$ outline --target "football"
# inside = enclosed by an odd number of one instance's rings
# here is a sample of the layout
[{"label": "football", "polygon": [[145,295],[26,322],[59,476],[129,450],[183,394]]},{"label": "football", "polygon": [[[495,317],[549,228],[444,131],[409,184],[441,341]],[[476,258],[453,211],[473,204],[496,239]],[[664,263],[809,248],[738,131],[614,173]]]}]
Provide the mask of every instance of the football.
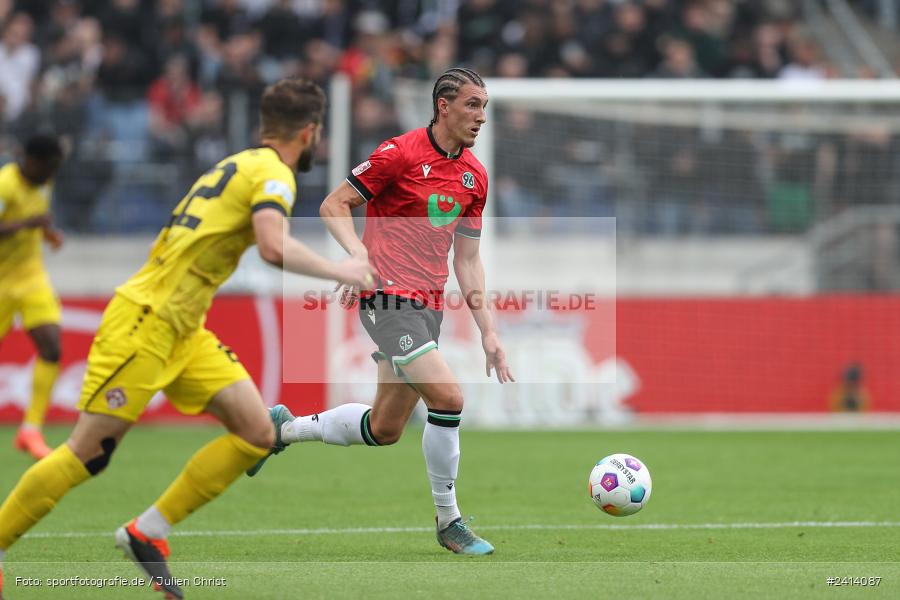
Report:
[{"label": "football", "polygon": [[608,456],[596,463],[589,476],[589,493],[594,503],[606,513],[615,516],[629,516],[641,510],[650,498],[652,484],[649,470],[643,462],[631,455],[621,453]]}]

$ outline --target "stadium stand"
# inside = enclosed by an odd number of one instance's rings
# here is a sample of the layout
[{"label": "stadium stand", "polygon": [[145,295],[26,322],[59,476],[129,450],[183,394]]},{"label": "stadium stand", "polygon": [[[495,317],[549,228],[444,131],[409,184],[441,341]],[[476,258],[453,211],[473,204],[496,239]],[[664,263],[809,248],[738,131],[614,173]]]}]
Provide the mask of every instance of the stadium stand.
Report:
[{"label": "stadium stand", "polygon": [[[63,226],[75,232],[118,233],[155,231],[185,185],[223,154],[254,143],[255,100],[264,85],[289,74],[305,75],[325,85],[336,71],[349,75],[355,88],[352,160],[357,160],[398,127],[391,90],[398,78],[429,80],[452,64],[463,63],[490,77],[637,78],[775,78],[807,80],[845,76],[806,25],[798,2],[719,0],[537,0],[352,1],[330,0],[84,0],[0,1],[0,69],[5,75],[0,82],[0,161],[9,160],[14,140],[34,130],[50,129],[65,136],[73,152],[59,179],[57,204]],[[805,231],[817,215],[810,206],[783,216],[772,204],[805,204],[810,186],[826,177],[842,183],[835,207],[882,195],[897,141],[893,135],[812,136],[798,142],[783,135],[743,136],[735,133],[712,141],[696,135],[668,139],[665,128],[657,128],[649,138],[637,128],[628,142],[640,155],[642,169],[615,173],[616,179],[641,178],[658,202],[643,203],[609,181],[609,156],[622,148],[599,142],[569,149],[556,160],[532,169],[532,177],[558,183],[539,193],[520,192],[536,186],[521,185],[500,199],[500,215],[620,216],[620,227],[644,235],[735,234]],[[305,203],[298,203],[297,216],[312,216],[325,192],[325,170],[320,166],[303,181]],[[508,139],[529,135],[535,114],[498,114]],[[599,176],[591,183],[572,178],[570,170],[593,165]],[[535,160],[522,145],[498,152],[512,160]],[[575,118],[558,120],[561,130],[579,131],[584,125]],[[859,8],[878,18],[880,2],[861,2]],[[717,177],[701,177],[697,165],[713,166]],[[701,205],[684,201],[687,196],[705,199]],[[799,171],[805,181],[790,180]]]}]

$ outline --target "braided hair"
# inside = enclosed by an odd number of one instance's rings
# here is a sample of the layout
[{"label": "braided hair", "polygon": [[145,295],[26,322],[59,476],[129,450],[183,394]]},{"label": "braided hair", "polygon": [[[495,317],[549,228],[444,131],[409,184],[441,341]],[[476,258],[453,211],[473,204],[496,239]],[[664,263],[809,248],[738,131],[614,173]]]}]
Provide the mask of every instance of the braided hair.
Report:
[{"label": "braided hair", "polygon": [[437,122],[438,116],[438,99],[443,98],[449,101],[453,101],[457,96],[461,87],[467,83],[471,83],[481,88],[485,88],[485,84],[481,77],[475,72],[469,69],[460,67],[454,67],[447,70],[439,76],[434,85],[432,93],[433,109],[433,117],[430,123],[431,127]]}]

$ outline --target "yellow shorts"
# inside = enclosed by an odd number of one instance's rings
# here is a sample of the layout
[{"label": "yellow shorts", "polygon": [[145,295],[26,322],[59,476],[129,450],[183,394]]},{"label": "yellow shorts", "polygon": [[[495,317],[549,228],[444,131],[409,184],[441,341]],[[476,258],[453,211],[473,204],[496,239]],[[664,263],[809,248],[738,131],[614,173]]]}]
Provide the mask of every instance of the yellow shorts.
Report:
[{"label": "yellow shorts", "polygon": [[213,333],[202,327],[186,337],[177,335],[168,323],[161,320],[147,307],[140,306],[117,294],[107,306],[89,353],[87,367],[78,408],[85,412],[111,415],[132,422],[137,421],[156,391],[163,390],[171,404],[181,413],[192,415],[202,412],[213,396],[225,387],[250,377],[234,353],[220,342]]},{"label": "yellow shorts", "polygon": [[4,337],[11,328],[16,314],[21,314],[23,328],[28,331],[42,325],[51,324],[59,324],[61,317],[61,305],[54,291],[48,281],[21,295],[0,296],[0,338]]}]

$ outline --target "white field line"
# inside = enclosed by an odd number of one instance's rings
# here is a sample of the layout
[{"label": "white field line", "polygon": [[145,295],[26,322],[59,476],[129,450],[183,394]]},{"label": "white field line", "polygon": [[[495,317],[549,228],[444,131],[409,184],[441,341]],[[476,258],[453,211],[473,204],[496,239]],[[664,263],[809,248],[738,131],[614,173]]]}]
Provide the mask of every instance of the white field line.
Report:
[{"label": "white field line", "polygon": [[[586,531],[595,530],[623,531],[636,530],[731,530],[754,529],[817,528],[900,528],[900,521],[794,521],[789,522],[729,523],[702,523],[690,524],[642,523],[633,525],[605,524],[559,524],[479,525],[478,530],[511,531],[522,531],[545,530],[553,531],[568,530]],[[341,535],[350,534],[415,533],[430,533],[434,531],[433,527],[374,527],[370,528],[305,528],[283,529],[241,530],[194,530],[174,531],[171,535],[181,537],[203,537],[236,536],[242,537],[265,536]],[[27,538],[39,539],[112,537],[112,531],[95,532],[38,532],[26,534]]]},{"label": "white field line", "polygon": [[778,413],[745,413],[651,414],[639,414],[629,421],[617,424],[598,425],[600,429],[620,430],[679,431],[874,431],[880,430],[893,431],[900,429],[900,413],[864,413],[860,414],[838,413]]}]

